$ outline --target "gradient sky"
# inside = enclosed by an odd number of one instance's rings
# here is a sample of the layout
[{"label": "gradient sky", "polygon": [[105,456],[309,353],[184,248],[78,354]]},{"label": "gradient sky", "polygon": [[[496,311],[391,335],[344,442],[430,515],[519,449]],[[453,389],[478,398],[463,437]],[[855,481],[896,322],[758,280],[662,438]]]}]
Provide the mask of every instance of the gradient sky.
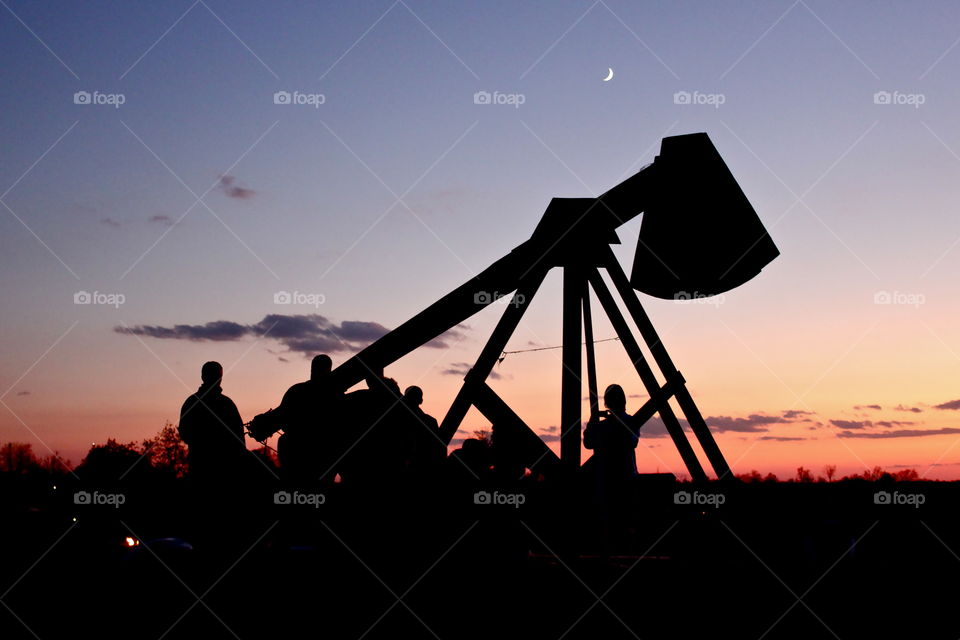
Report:
[{"label": "gradient sky", "polygon": [[[63,3],[5,0],[0,11],[0,110],[0,293],[0,441],[30,441],[39,453],[55,450],[77,462],[92,442],[146,438],[177,415],[181,401],[198,385],[201,362],[216,358],[227,368],[224,387],[246,419],[277,404],[287,386],[308,376],[308,355],[269,338],[204,341],[122,335],[115,327],[199,325],[218,320],[253,326],[269,314],[319,314],[340,331],[396,326],[528,238],[551,196],[594,197],[653,160],[663,136],[707,131],[783,253],[758,278],[706,305],[642,299],[736,473],[756,469],[790,476],[800,464],[817,472],[832,463],[843,473],[907,465],[932,478],[960,478],[960,333],[955,278],[960,266],[960,84],[960,6],[950,2],[624,2],[267,2]],[[470,320],[443,348],[423,348],[386,370],[401,383],[424,386],[427,411],[441,418],[458,388],[463,364],[474,360],[501,308],[497,304]],[[560,352],[555,350],[507,356],[492,384],[535,430],[549,435],[559,420]],[[560,345],[559,276],[548,279],[508,349]],[[643,390],[618,342],[597,344],[601,386],[621,382],[638,408]],[[637,449],[640,470],[684,472],[670,440],[650,434]],[[323,105],[274,104],[277,91],[323,94]],[[78,291],[123,295],[122,306],[73,304]],[[278,290],[323,296],[320,306],[274,304]],[[522,105],[473,103],[477,90],[522,95]],[[76,92],[122,95],[123,105],[74,103]],[[621,229],[623,263],[628,269],[640,219]],[[681,90],[718,104],[676,104],[673,95]],[[462,435],[487,425],[479,414],[469,414]],[[597,320],[597,339],[614,335],[606,321]],[[332,352],[336,365],[350,354]]]}]

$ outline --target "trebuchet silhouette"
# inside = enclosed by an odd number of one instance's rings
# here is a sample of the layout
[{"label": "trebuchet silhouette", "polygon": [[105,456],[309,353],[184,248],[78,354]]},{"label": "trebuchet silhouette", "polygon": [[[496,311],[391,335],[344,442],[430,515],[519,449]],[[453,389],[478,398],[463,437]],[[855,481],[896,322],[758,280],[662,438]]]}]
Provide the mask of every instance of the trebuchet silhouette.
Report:
[{"label": "trebuchet silhouette", "polygon": [[[636,291],[667,300],[717,295],[745,283],[780,254],[776,246],[706,133],[697,133],[663,138],[659,156],[636,174],[596,198],[553,198],[530,238],[483,271],[344,362],[332,372],[333,381],[345,390],[471,317],[501,297],[513,294],[499,321],[469,372],[440,426],[441,438],[449,443],[472,405],[522,451],[517,452],[531,470],[572,471],[581,465],[582,356],[585,352],[591,412],[598,413],[597,377],[590,299],[592,289],[635,367],[650,398],[634,415],[638,425],[659,414],[693,480],[705,480],[707,475],[668,399],[674,398],[718,478],[730,477],[730,467],[643,307]],[[562,291],[561,454],[558,458],[487,383],[487,379],[548,272],[555,267],[563,270]],[[643,213],[632,273],[629,280],[609,245],[619,243],[617,228]],[[663,378],[661,384],[599,270],[605,270]]]}]

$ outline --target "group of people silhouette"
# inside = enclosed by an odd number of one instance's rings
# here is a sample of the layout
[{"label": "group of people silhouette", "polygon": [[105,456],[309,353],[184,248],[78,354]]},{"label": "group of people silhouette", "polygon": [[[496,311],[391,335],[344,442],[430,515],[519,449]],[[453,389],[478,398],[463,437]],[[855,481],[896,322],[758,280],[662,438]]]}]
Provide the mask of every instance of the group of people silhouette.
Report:
[{"label": "group of people silhouette", "polygon": [[[498,467],[525,475],[524,465],[509,465],[509,456],[497,455],[483,439],[468,439],[449,456],[436,419],[423,411],[423,389],[412,385],[402,392],[396,381],[378,372],[367,377],[367,388],[347,393],[333,384],[331,358],[323,353],[312,358],[309,380],[292,385],[284,394],[278,407],[259,415],[246,426],[234,402],[222,390],[223,367],[217,362],[206,362],[201,369],[201,386],[181,406],[179,433],[187,447],[190,476],[199,482],[221,483],[245,475],[250,458],[245,439],[247,434],[261,442],[282,429],[276,446],[282,479],[293,486],[318,486],[338,481],[358,486],[403,480],[426,481],[436,477],[445,467],[461,467],[480,480]],[[606,410],[591,418],[584,432],[584,446],[595,453],[589,465],[598,496],[610,496],[637,474],[634,451],[638,445],[640,426],[626,410],[626,395],[620,386],[612,383],[603,394]],[[493,447],[497,445],[497,432],[494,428]]]},{"label": "group of people silhouette", "polygon": [[222,390],[223,368],[219,363],[210,361],[202,366],[200,388],[185,400],[180,411],[179,434],[188,448],[188,461],[191,477],[200,482],[218,482],[243,475],[250,466],[245,436],[262,441],[282,429],[276,448],[283,479],[290,484],[305,486],[334,482],[338,474],[341,481],[355,483],[430,476],[445,461],[447,452],[436,419],[422,411],[423,389],[411,385],[402,394],[396,382],[381,375],[371,375],[365,389],[348,393],[334,387],[331,381],[332,359],[323,353],[312,358],[310,380],[295,384],[286,391],[278,407],[258,416],[246,426],[235,404]]}]

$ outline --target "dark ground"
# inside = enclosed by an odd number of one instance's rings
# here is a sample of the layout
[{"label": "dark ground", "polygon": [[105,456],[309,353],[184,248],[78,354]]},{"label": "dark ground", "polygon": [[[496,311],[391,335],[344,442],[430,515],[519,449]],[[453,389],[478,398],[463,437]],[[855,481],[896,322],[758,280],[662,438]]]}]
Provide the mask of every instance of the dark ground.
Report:
[{"label": "dark ground", "polygon": [[[6,479],[3,487],[0,580],[0,638],[438,638],[684,638],[718,634],[721,638],[960,638],[960,617],[957,613],[960,531],[954,508],[960,501],[960,483],[900,482],[678,484],[658,476],[638,481],[626,520],[613,519],[605,538],[599,510],[574,492],[541,484],[519,485],[500,491],[523,494],[524,505],[474,504],[475,487],[394,486],[349,494],[341,485],[326,491],[323,506],[275,504],[272,491],[210,493],[201,499],[181,481],[163,491],[125,488],[123,506],[73,504],[74,486],[60,487],[55,494]],[[723,504],[676,504],[678,490],[689,493],[691,503],[722,493]],[[895,503],[922,494],[923,505],[875,503],[877,491],[886,491]],[[133,549],[125,546],[126,535],[144,542]],[[189,540],[190,548],[161,538]]]}]

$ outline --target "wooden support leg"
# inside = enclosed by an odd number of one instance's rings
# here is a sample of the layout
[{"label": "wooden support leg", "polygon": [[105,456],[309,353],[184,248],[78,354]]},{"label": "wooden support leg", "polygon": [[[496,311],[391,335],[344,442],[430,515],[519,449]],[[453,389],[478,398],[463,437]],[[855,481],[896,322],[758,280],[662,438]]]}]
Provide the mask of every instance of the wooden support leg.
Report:
[{"label": "wooden support leg", "polygon": [[574,471],[579,468],[581,457],[581,424],[582,368],[581,364],[582,344],[582,295],[584,287],[584,276],[581,267],[569,266],[563,270],[563,330],[561,392],[561,459],[564,466],[568,471]]},{"label": "wooden support leg", "polygon": [[584,335],[588,388],[590,403],[590,414],[592,418],[598,415],[599,410],[598,387],[592,321],[591,305],[588,282],[584,277],[582,290],[583,318]]},{"label": "wooden support leg", "polygon": [[548,474],[559,466],[560,460],[552,450],[528,426],[493,389],[484,383],[475,386],[475,404],[478,409],[494,426],[494,430],[505,429],[509,432],[509,442],[519,445],[517,453],[526,467],[536,472],[543,472]]},{"label": "wooden support leg", "polygon": [[521,320],[533,297],[546,276],[546,270],[542,270],[524,279],[521,283],[479,356],[473,367],[466,375],[463,384],[440,426],[440,437],[446,445],[452,440],[473,401],[472,387],[476,383],[483,383],[489,375],[513,333]]}]

